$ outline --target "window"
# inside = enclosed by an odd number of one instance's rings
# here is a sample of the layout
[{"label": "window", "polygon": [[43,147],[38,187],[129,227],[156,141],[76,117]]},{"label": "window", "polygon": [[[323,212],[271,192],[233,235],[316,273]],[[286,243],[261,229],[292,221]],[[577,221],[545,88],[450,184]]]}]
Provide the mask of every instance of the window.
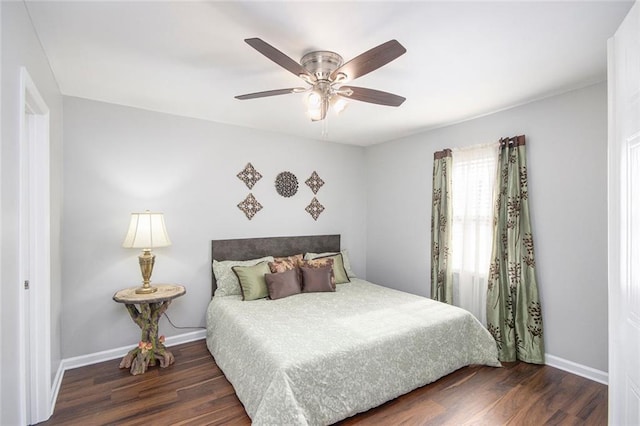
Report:
[{"label": "window", "polygon": [[486,286],[492,246],[493,204],[493,190],[496,177],[498,150],[498,144],[489,144],[454,150],[452,157],[452,212],[453,216],[452,229],[452,247],[451,247],[453,279],[453,298],[454,304],[470,311],[484,324],[486,320]]}]

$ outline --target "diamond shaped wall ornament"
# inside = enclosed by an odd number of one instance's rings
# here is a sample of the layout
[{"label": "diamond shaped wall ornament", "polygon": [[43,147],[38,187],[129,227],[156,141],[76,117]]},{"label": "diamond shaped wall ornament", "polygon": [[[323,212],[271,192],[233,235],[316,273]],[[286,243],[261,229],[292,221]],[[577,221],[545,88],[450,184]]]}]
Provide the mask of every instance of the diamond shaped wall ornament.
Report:
[{"label": "diamond shaped wall ornament", "polygon": [[316,171],[313,171],[312,175],[305,181],[306,185],[310,187],[314,194],[318,194],[317,193],[324,184],[325,183],[319,176]]},{"label": "diamond shaped wall ornament", "polygon": [[316,197],[314,197],[311,202],[305,209],[313,218],[313,219],[317,221],[317,220],[320,215],[324,210],[325,209],[323,205],[318,201]]},{"label": "diamond shaped wall ornament", "polygon": [[247,163],[244,169],[239,173],[238,173],[237,177],[244,182],[249,189],[252,189],[256,182],[262,178],[262,175],[253,167],[251,163]]},{"label": "diamond shaped wall ornament", "polygon": [[263,208],[263,207],[255,198],[250,192],[249,195],[241,202],[237,205],[239,209],[243,211],[248,219],[251,220],[255,214]]}]

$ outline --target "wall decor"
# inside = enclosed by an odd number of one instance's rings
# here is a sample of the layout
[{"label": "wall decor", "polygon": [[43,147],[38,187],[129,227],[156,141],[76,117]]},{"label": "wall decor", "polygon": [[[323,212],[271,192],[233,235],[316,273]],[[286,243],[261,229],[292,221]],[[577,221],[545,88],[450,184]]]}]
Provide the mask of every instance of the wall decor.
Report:
[{"label": "wall decor", "polygon": [[263,207],[255,198],[252,193],[248,193],[250,194],[241,202],[237,205],[240,210],[243,211],[248,219],[251,220],[255,214],[263,208]]},{"label": "wall decor", "polygon": [[292,173],[288,171],[285,171],[278,174],[275,180],[275,184],[276,190],[278,194],[284,197],[290,197],[296,194],[298,189],[298,181],[296,176]]},{"label": "wall decor", "polygon": [[243,170],[238,173],[237,177],[244,182],[249,189],[252,189],[256,182],[262,178],[262,175],[253,167],[251,163],[247,163]]},{"label": "wall decor", "polygon": [[323,205],[318,201],[316,197],[314,197],[311,202],[305,209],[313,218],[313,219],[317,221],[317,220],[320,215],[324,210],[325,209]]},{"label": "wall decor", "polygon": [[313,171],[312,175],[305,181],[305,184],[310,187],[314,194],[318,194],[317,193],[324,184],[325,183],[319,176],[316,171]]}]

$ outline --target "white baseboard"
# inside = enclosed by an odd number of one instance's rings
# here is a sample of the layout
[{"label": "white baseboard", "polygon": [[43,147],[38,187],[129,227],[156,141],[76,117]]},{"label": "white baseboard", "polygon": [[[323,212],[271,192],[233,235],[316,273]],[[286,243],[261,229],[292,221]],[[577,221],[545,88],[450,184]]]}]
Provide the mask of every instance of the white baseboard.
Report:
[{"label": "white baseboard", "polygon": [[[86,355],[63,359],[60,364],[52,384],[51,416],[54,410],[63,377],[65,371],[122,357],[128,353],[132,349],[133,345],[117,348]],[[203,329],[166,338],[165,345],[168,347],[199,340],[206,338],[206,330]]]},{"label": "white baseboard", "polygon": [[64,375],[63,362],[61,361],[60,363],[52,384],[50,407],[49,419],[53,414],[54,410],[57,399],[61,386],[63,375]]},{"label": "white baseboard", "polygon": [[[128,345],[130,346],[121,347],[95,353],[68,358],[62,360],[61,365],[64,371],[114,359],[122,357],[128,353],[132,349],[134,345]],[[193,341],[204,339],[206,336],[206,330],[203,329],[175,336],[167,337],[165,343],[168,347]]]},{"label": "white baseboard", "polygon": [[561,358],[553,355],[545,354],[545,364],[571,373],[597,382],[608,386],[608,373]]}]

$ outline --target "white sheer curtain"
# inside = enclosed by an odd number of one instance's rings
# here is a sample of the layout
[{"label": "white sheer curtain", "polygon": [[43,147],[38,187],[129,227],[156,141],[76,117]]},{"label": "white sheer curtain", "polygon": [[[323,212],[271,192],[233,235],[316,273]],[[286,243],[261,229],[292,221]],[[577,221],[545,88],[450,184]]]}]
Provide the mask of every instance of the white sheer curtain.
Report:
[{"label": "white sheer curtain", "polygon": [[452,205],[453,213],[452,234],[453,304],[469,311],[486,326],[486,308],[487,278],[490,262],[492,239],[493,201],[493,190],[496,178],[499,143],[492,143],[453,150],[452,161]]}]

